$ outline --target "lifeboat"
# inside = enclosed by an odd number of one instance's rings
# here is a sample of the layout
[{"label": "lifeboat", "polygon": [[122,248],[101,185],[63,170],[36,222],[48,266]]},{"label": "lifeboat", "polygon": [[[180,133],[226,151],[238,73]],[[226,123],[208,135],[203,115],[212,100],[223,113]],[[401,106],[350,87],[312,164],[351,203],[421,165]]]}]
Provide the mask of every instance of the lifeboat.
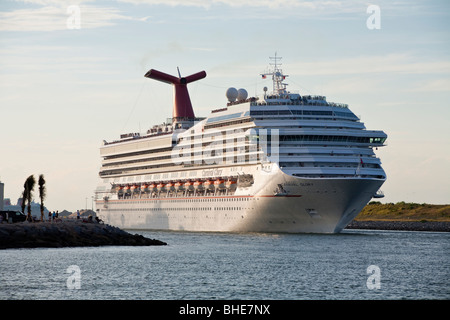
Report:
[{"label": "lifeboat", "polygon": [[173,191],[175,189],[174,184],[173,182],[170,182],[166,184],[166,189],[170,191]]},{"label": "lifeboat", "polygon": [[130,186],[129,185],[125,185],[123,188],[123,192],[126,193],[130,190]]},{"label": "lifeboat", "polygon": [[208,189],[212,188],[214,187],[214,183],[210,180],[206,180],[204,183],[205,188]]},{"label": "lifeboat", "polygon": [[203,182],[198,180],[193,183],[195,189],[198,190],[202,190],[203,188]]},{"label": "lifeboat", "polygon": [[184,188],[184,184],[182,182],[178,181],[174,184],[175,190],[183,190]]},{"label": "lifeboat", "polygon": [[218,179],[214,181],[214,184],[215,188],[225,188],[224,180],[222,179]]},{"label": "lifeboat", "polygon": [[142,184],[140,188],[142,192],[148,191],[148,186],[149,188],[148,184]]},{"label": "lifeboat", "polygon": [[236,186],[237,181],[236,180],[232,180],[230,179],[226,181],[225,185],[227,189],[235,188]]},{"label": "lifeboat", "polygon": [[139,187],[136,185],[131,185],[130,187],[130,191],[133,192]]},{"label": "lifeboat", "polygon": [[154,191],[155,187],[156,189],[156,184],[155,183],[151,183],[148,187],[150,191]]},{"label": "lifeboat", "polygon": [[157,186],[156,185],[158,191],[164,191],[165,187],[165,184],[161,183],[158,183]]},{"label": "lifeboat", "polygon": [[123,186],[119,185],[116,186],[116,190],[118,193],[122,193],[123,191]]},{"label": "lifeboat", "polygon": [[193,190],[193,183],[190,181],[186,181],[184,184],[185,188],[189,190]]}]

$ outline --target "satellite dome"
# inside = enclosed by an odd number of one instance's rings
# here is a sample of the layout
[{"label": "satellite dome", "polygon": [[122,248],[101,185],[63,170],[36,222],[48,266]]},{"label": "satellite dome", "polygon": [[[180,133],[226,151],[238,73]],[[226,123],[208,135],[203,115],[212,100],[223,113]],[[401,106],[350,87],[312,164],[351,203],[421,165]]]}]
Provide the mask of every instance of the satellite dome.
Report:
[{"label": "satellite dome", "polygon": [[237,100],[243,100],[247,99],[248,94],[246,90],[241,88],[241,89],[238,90]]},{"label": "satellite dome", "polygon": [[231,87],[226,91],[226,95],[227,99],[231,102],[235,101],[238,96],[238,90],[235,88]]}]

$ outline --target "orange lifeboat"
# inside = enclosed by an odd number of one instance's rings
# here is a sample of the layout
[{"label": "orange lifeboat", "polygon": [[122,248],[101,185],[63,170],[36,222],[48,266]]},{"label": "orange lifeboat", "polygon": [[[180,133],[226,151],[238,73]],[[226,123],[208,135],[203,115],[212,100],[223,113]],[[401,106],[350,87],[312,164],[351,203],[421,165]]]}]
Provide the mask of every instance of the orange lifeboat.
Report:
[{"label": "orange lifeboat", "polygon": [[133,192],[137,189],[137,186],[135,185],[131,185],[130,187],[130,191]]},{"label": "orange lifeboat", "polygon": [[230,180],[227,180],[225,184],[226,188],[228,188],[228,189],[236,187],[236,181],[234,180],[228,179]]},{"label": "orange lifeboat", "polygon": [[194,187],[196,190],[200,190],[203,189],[203,182],[199,180],[198,180],[193,183]]},{"label": "orange lifeboat", "polygon": [[208,189],[213,187],[214,185],[214,183],[210,180],[206,180],[204,183],[205,188]]},{"label": "orange lifeboat", "polygon": [[172,182],[170,182],[166,184],[166,188],[171,191],[175,189],[174,187],[174,183]]},{"label": "orange lifeboat", "polygon": [[183,190],[184,186],[184,184],[182,182],[178,181],[174,184],[175,190]]},{"label": "orange lifeboat", "polygon": [[156,187],[157,187],[158,191],[160,191],[164,190],[165,186],[165,184],[163,183],[158,183]]},{"label": "orange lifeboat", "polygon": [[141,187],[141,191],[142,191],[144,192],[148,190],[148,184],[142,184]]},{"label": "orange lifeboat", "polygon": [[149,186],[149,190],[152,191],[156,188],[156,184],[155,183],[151,183]]},{"label": "orange lifeboat", "polygon": [[190,181],[186,181],[184,184],[185,188],[189,190],[192,190],[193,188],[193,183]]},{"label": "orange lifeboat", "polygon": [[117,188],[116,189],[118,193],[122,193],[123,191],[123,186],[119,185],[115,187]]},{"label": "orange lifeboat", "polygon": [[130,190],[130,186],[129,185],[125,185],[123,188],[123,192],[125,193],[129,191]]},{"label": "orange lifeboat", "polygon": [[214,184],[215,188],[223,188],[225,187],[224,182],[224,180],[223,179],[219,179],[218,177],[218,179],[214,181]]}]

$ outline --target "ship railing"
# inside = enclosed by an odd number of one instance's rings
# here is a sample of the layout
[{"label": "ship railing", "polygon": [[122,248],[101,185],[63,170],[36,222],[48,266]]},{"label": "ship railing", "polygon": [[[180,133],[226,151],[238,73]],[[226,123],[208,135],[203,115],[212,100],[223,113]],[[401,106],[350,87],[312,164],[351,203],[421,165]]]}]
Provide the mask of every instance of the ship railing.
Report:
[{"label": "ship railing", "polygon": [[297,99],[289,99],[281,97],[277,98],[269,98],[272,96],[267,96],[263,99],[256,100],[250,102],[250,106],[255,106],[278,105],[300,105],[323,106],[327,106],[343,108],[348,109],[348,104],[331,102],[327,102],[325,96],[303,96]]}]

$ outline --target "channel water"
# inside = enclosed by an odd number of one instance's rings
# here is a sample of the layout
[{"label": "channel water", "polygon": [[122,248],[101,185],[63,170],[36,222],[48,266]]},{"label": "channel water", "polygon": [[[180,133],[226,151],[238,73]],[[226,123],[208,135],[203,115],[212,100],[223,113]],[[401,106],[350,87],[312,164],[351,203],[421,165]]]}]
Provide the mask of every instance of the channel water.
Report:
[{"label": "channel water", "polygon": [[187,300],[256,300],[273,299],[278,300],[383,299],[450,299],[450,233],[437,232],[386,231],[364,230],[346,230],[339,234],[283,234],[261,233],[203,233],[160,231],[129,231],[166,242],[167,246],[134,247],[120,246],[65,248],[8,249],[0,251],[0,299],[62,300],[95,299],[114,300],[118,299],[135,300],[140,299]]}]

